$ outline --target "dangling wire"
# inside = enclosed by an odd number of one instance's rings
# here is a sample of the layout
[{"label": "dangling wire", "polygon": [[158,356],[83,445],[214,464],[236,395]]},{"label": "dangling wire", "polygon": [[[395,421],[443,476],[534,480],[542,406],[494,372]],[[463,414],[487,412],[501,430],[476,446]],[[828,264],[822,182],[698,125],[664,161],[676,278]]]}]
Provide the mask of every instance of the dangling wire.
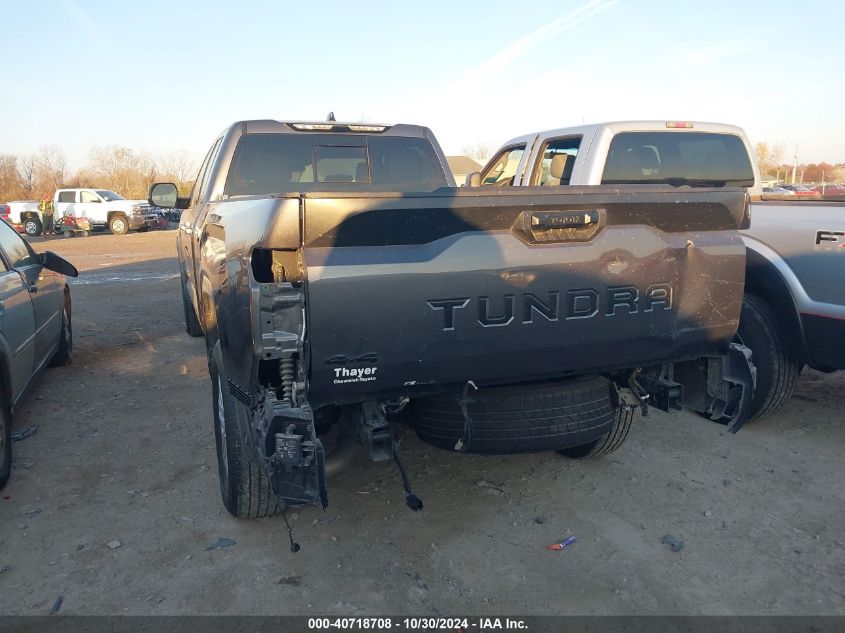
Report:
[{"label": "dangling wire", "polygon": [[462,438],[458,440],[454,448],[457,451],[465,451],[467,446],[472,439],[472,421],[469,413],[468,406],[469,402],[468,395],[470,386],[477,391],[478,387],[471,379],[464,386],[461,399],[457,400],[464,418],[464,434]]},{"label": "dangling wire", "polygon": [[286,507],[282,511],[282,516],[285,523],[287,527],[290,544],[290,551],[294,553],[299,552],[301,548],[298,542],[293,541],[292,529],[288,520],[287,516],[288,506],[284,506]]}]

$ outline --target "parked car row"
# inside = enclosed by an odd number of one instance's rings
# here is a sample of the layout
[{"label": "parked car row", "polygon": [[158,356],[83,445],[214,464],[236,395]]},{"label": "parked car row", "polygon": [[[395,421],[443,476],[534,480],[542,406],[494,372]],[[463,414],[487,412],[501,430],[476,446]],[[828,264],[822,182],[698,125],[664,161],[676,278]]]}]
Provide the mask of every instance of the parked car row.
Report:
[{"label": "parked car row", "polygon": [[812,190],[821,194],[825,196],[831,196],[833,195],[838,196],[845,195],[845,185],[839,184],[827,184],[823,185],[817,185],[812,188]]},{"label": "parked car row", "polygon": [[[147,201],[127,200],[115,192],[101,189],[59,189],[55,194],[52,203],[53,233],[67,235],[86,234],[91,230],[108,230],[114,234],[123,235],[132,230],[167,229],[175,214],[177,223],[179,214],[170,209],[160,209],[149,205]],[[15,201],[0,204],[0,216],[17,229],[31,237],[39,236],[44,233],[49,222],[47,214],[36,201]]]},{"label": "parked car row", "polygon": [[763,193],[775,195],[795,195],[811,197],[832,196],[840,196],[845,195],[845,185],[832,183],[823,185],[783,184],[763,187]]}]

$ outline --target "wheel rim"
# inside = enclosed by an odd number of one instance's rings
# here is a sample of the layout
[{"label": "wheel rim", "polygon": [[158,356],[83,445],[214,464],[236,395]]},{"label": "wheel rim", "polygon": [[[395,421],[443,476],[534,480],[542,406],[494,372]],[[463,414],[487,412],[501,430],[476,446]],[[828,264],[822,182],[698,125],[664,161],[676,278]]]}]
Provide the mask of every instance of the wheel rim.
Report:
[{"label": "wheel rim", "polygon": [[25,223],[25,230],[28,234],[32,234],[36,232],[37,228],[37,227],[36,223],[32,221],[29,221]]},{"label": "wheel rim", "polygon": [[226,428],[225,413],[222,392],[222,384],[219,375],[217,377],[217,423],[219,428],[221,457],[222,468],[224,476],[228,481],[228,459],[226,433]]},{"label": "wheel rim", "polygon": [[115,232],[122,233],[125,231],[125,224],[123,220],[118,219],[113,221],[112,225],[115,231]]}]

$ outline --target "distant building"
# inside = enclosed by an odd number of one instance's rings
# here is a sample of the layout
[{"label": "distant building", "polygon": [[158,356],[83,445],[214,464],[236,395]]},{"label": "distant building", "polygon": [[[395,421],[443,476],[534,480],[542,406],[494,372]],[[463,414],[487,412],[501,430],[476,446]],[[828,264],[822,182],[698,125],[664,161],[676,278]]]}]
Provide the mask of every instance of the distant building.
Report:
[{"label": "distant building", "polygon": [[766,187],[773,187],[779,184],[779,180],[776,176],[768,175],[761,175],[761,186]]},{"label": "distant building", "polygon": [[474,172],[480,172],[482,166],[473,159],[466,156],[447,156],[447,161],[450,169],[458,186],[464,184],[467,175]]}]

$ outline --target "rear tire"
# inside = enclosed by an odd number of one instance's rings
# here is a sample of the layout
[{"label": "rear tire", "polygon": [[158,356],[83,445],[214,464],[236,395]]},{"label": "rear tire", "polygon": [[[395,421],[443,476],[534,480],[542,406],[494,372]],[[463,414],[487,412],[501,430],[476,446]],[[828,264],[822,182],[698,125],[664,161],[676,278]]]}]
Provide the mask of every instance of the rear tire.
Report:
[{"label": "rear tire", "polygon": [[71,315],[71,304],[69,292],[65,290],[64,299],[64,304],[62,314],[62,319],[61,330],[58,348],[50,362],[50,366],[64,366],[70,364],[73,358],[73,339]]},{"label": "rear tire", "polygon": [[587,444],[570,448],[561,449],[556,452],[571,459],[589,459],[598,458],[618,450],[626,439],[632,425],[634,413],[625,409],[618,409],[612,427],[610,431],[600,438]]},{"label": "rear tire", "polygon": [[114,214],[109,220],[109,228],[112,234],[121,235],[126,235],[129,231],[129,223],[126,217],[121,214]]},{"label": "rear tire", "polygon": [[4,487],[8,481],[11,473],[12,455],[12,441],[11,437],[12,427],[12,417],[9,404],[4,394],[0,395],[0,490]]},{"label": "rear tire", "polygon": [[[551,382],[482,389],[468,392],[467,408],[471,422],[469,426],[471,436],[463,450],[470,453],[503,454],[551,451],[582,445],[598,439],[610,431],[614,420],[614,408],[610,395],[610,381],[602,376],[584,376]],[[410,422],[422,440],[437,447],[454,450],[457,442],[465,437],[465,420],[459,401],[461,394],[446,394],[414,400],[413,405],[414,417]]]},{"label": "rear tire", "polygon": [[219,343],[214,346],[211,355],[210,372],[213,394],[214,428],[221,496],[225,507],[236,518],[249,519],[270,516],[281,510],[281,505],[264,470],[260,465],[253,463],[242,444],[235,417],[237,404],[229,392],[222,360],[222,355]]},{"label": "rear tire", "polygon": [[25,219],[23,223],[24,232],[30,237],[41,235],[43,228],[42,223],[40,219],[34,217],[30,217]]},{"label": "rear tire", "polygon": [[763,419],[777,413],[791,398],[802,366],[788,357],[785,344],[785,337],[771,308],[765,300],[755,295],[746,293],[743,303],[738,333],[742,343],[752,351],[752,362],[757,369],[756,386],[748,420]]},{"label": "rear tire", "polygon": [[183,307],[186,331],[191,337],[200,337],[204,335],[203,330],[192,303],[187,295],[185,274],[181,274],[181,287]]}]

